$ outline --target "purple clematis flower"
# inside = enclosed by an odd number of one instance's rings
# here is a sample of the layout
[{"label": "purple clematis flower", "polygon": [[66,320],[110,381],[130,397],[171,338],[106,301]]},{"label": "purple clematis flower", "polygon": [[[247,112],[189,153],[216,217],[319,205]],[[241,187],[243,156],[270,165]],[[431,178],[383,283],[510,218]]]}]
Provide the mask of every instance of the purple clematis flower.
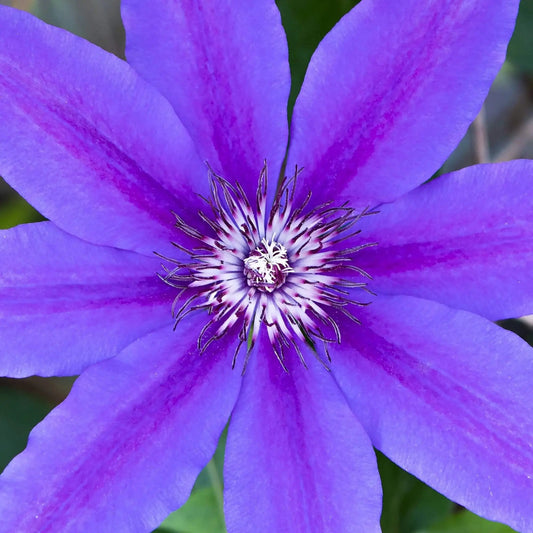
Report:
[{"label": "purple clematis flower", "polygon": [[[3,532],[149,531],[186,500],[197,475],[212,454],[229,419],[225,465],[225,513],[229,532],[379,532],[381,493],[373,446],[451,499],[488,518],[505,522],[523,532],[533,531],[533,353],[525,343],[491,321],[533,311],[532,161],[474,166],[422,185],[440,166],[473,120],[504,59],[519,1],[364,0],[335,26],[314,53],[288,128],[287,107],[290,80],[285,37],[274,1],[122,0],[129,64],[76,37],[10,8],[0,8],[0,174],[50,220],[0,232],[0,366],[4,376],[81,374],[68,398],[32,431],[27,449],[7,467],[0,481],[0,519]],[[287,178],[277,184],[288,145]]]}]

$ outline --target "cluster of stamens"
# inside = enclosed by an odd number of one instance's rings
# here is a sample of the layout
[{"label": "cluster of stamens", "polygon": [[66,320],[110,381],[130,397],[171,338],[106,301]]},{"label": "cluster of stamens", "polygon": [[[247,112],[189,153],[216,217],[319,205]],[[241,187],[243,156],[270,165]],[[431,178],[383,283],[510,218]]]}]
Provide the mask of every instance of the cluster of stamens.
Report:
[{"label": "cluster of stamens", "polygon": [[293,349],[306,366],[302,348],[307,348],[326,366],[330,359],[327,344],[341,341],[341,333],[334,316],[345,317],[359,324],[351,309],[368,303],[353,298],[356,291],[368,291],[365,278],[370,276],[352,263],[352,254],[375,243],[365,243],[350,247],[349,243],[359,232],[352,227],[363,216],[370,214],[367,210],[357,213],[345,204],[333,208],[329,202],[309,209],[310,192],[300,206],[294,207],[294,192],[299,171],[279,185],[267,216],[267,171],[266,163],[259,177],[254,209],[239,183],[233,185],[210,170],[211,196],[205,200],[211,210],[211,217],[199,211],[200,219],[210,230],[199,231],[176,214],[176,226],[183,234],[199,242],[198,247],[186,248],[180,244],[174,244],[188,256],[187,261],[164,258],[174,264],[172,268],[164,266],[165,272],[161,277],[165,282],[179,289],[173,308],[176,327],[190,312],[204,309],[210,317],[198,337],[198,348],[202,353],[213,342],[226,334],[238,333],[232,366],[234,366],[243,344],[246,348],[243,373],[261,328],[265,327],[275,355],[285,370],[286,350]]}]

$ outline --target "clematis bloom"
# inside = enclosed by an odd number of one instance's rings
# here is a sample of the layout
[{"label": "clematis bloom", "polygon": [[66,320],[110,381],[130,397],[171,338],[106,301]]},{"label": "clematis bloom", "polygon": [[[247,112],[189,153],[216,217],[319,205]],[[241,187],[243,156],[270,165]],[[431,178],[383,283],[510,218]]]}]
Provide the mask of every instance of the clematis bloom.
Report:
[{"label": "clematis bloom", "polygon": [[[229,419],[225,464],[225,511],[228,531],[379,531],[381,491],[373,447],[445,495],[482,516],[508,523],[522,532],[533,531],[533,358],[529,346],[491,321],[532,312],[532,162],[473,166],[422,185],[441,165],[474,118],[504,58],[517,10],[517,0],[396,2],[364,0],[334,27],[315,51],[288,127],[287,108],[290,80],[285,37],[274,1],[122,0],[129,64],[70,34],[10,8],[0,8],[0,174],[50,220],[0,233],[0,366],[4,376],[81,374],[67,399],[33,430],[26,450],[7,467],[0,480],[0,520],[5,531],[149,531],[186,501],[197,475],[212,454]],[[289,176],[277,184],[283,167]]]}]

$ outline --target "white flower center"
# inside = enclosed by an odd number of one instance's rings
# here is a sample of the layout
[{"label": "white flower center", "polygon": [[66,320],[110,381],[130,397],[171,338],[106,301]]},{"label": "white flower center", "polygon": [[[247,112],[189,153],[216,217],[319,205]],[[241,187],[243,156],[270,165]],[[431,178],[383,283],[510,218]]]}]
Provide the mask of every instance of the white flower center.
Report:
[{"label": "white flower center", "polygon": [[366,209],[359,213],[345,204],[335,207],[329,202],[310,208],[311,192],[298,206],[293,206],[295,185],[299,170],[295,169],[294,177],[283,179],[267,212],[267,164],[260,173],[254,206],[238,183],[233,184],[211,172],[211,197],[205,201],[212,211],[210,215],[198,212],[203,224],[209,226],[208,232],[201,232],[176,214],[176,226],[186,236],[197,241],[200,245],[191,249],[175,244],[188,258],[165,258],[172,266],[163,266],[165,273],[160,278],[178,290],[173,309],[175,326],[190,313],[202,309],[206,311],[206,323],[198,337],[198,348],[201,353],[213,342],[225,335],[236,335],[236,345],[231,366],[235,364],[241,348],[245,346],[243,373],[261,329],[265,329],[275,355],[284,369],[286,356],[289,351],[295,352],[305,366],[304,351],[308,350],[327,367],[329,359],[328,344],[341,342],[341,331],[336,321],[340,318],[359,323],[353,312],[358,306],[367,304],[369,292],[365,285],[369,275],[352,263],[352,257],[360,250],[376,243],[359,243],[359,231],[353,228],[361,217],[374,213]]}]

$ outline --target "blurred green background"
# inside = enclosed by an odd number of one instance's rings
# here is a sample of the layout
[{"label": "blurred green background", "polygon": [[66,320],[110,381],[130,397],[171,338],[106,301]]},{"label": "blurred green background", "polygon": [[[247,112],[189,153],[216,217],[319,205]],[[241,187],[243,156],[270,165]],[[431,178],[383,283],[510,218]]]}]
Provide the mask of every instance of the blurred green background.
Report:
[{"label": "blurred green background", "polygon": [[[460,144],[439,172],[449,171],[479,162],[508,160],[522,157],[533,158],[533,0],[522,0],[516,30],[510,45],[507,62],[493,86],[482,111]],[[498,533],[513,532],[508,527],[481,519],[443,497],[378,454],[384,492],[382,527],[384,533]],[[30,429],[67,395],[74,378],[45,378],[34,377],[24,380],[0,379],[0,470],[24,448]],[[29,11],[51,24],[65,28],[84,37],[120,57],[124,57],[124,30],[121,23],[118,0],[0,0],[0,3]],[[293,88],[290,101],[292,105],[301,84],[309,58],[319,42],[338,20],[358,2],[354,0],[278,0],[289,43]],[[169,533],[221,533],[225,531],[222,510],[222,473],[224,436],[214,458],[201,474],[187,504],[167,519],[157,531]],[[40,215],[0,179],[0,228],[41,220]],[[531,343],[533,339],[533,321],[527,317],[520,320],[508,320],[500,325],[518,333]]]}]

